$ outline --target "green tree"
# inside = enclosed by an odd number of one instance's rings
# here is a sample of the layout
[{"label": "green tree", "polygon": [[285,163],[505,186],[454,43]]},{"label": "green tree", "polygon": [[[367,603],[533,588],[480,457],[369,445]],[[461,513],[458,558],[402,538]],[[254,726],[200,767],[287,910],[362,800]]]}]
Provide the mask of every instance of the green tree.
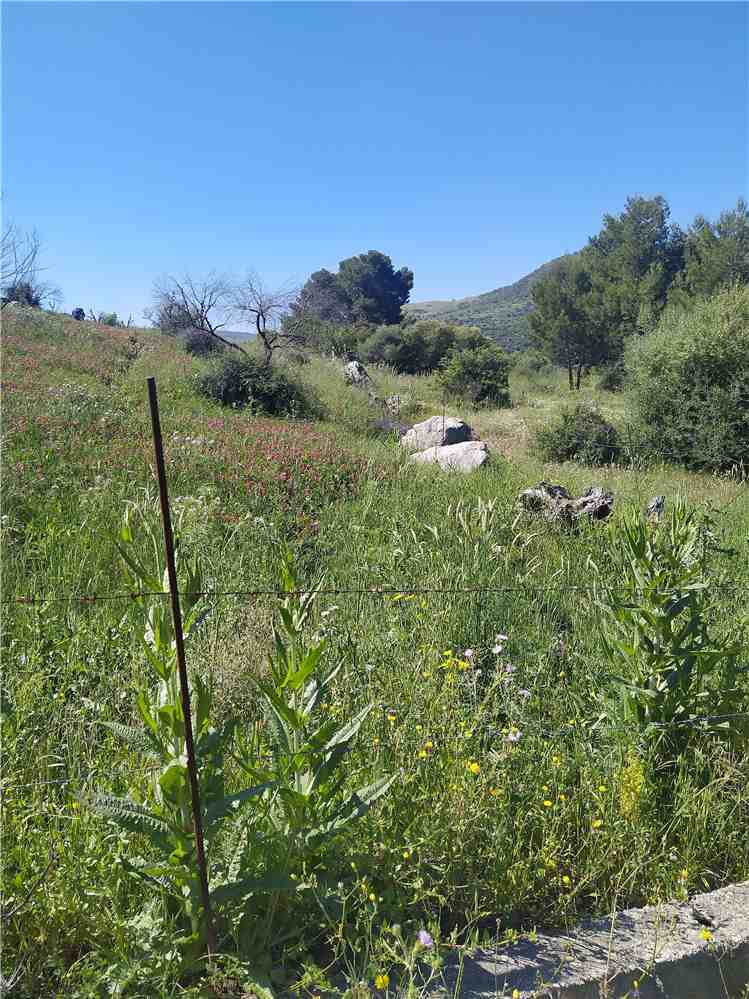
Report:
[{"label": "green tree", "polygon": [[588,309],[591,290],[591,276],[580,255],[562,258],[552,271],[534,284],[532,291],[534,307],[530,317],[532,343],[552,361],[567,368],[570,390],[579,389],[583,369],[607,360],[611,345],[602,326],[591,319]]},{"label": "green tree", "polygon": [[324,269],[313,273],[302,289],[291,310],[292,315],[314,316],[325,322],[341,324],[397,325],[401,320],[401,308],[408,300],[413,283],[413,273],[405,267],[395,271],[390,257],[378,251],[373,250],[340,261],[337,275]]},{"label": "green tree", "polygon": [[669,301],[678,304],[688,305],[694,298],[709,296],[722,288],[735,283],[749,284],[749,209],[744,199],[739,199],[735,208],[722,213],[715,224],[699,215],[688,231],[685,239],[684,268],[675,281],[669,294]]},{"label": "green tree", "polygon": [[400,373],[413,374],[427,373],[439,368],[450,352],[474,348],[485,344],[486,340],[477,327],[470,327],[438,320],[421,320],[394,326],[381,326],[364,341],[360,351],[364,360],[371,363],[386,363]]},{"label": "green tree", "polygon": [[587,296],[586,309],[591,324],[607,332],[612,354],[621,353],[625,339],[632,334],[648,332],[653,329],[666,303],[668,290],[683,263],[684,235],[679,227],[669,222],[670,210],[665,199],[659,195],[652,198],[633,196],[627,199],[624,211],[617,216],[605,214],[601,231],[591,239],[581,255],[590,276],[590,289]]}]

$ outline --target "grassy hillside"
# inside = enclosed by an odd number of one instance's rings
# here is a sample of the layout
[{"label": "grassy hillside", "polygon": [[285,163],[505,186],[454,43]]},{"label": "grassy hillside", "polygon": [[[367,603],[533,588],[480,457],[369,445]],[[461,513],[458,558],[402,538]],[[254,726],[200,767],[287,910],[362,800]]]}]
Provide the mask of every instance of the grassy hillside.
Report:
[{"label": "grassy hillside", "polygon": [[[583,914],[676,897],[749,877],[749,762],[745,753],[705,733],[676,761],[665,761],[632,722],[626,720],[599,633],[607,589],[622,584],[621,522],[657,492],[712,514],[720,552],[702,552],[711,631],[723,642],[745,643],[749,622],[737,588],[749,586],[749,492],[737,480],[693,474],[668,466],[587,468],[541,464],[527,451],[531,431],[565,403],[562,380],[513,379],[511,410],[447,411],[468,419],[492,448],[490,467],[464,478],[409,464],[396,441],[373,436],[367,395],[344,385],[338,365],[319,358],[290,369],[320,398],[328,417],[318,423],[266,419],[208,403],[193,388],[202,364],[153,331],[113,329],[32,310],[7,310],[3,318],[3,599],[3,822],[4,974],[24,961],[15,996],[32,997],[262,995],[242,975],[272,973],[276,991],[306,997],[330,994],[335,973],[371,986],[388,974],[390,995],[406,994],[419,930],[428,930],[437,944],[430,957],[452,953],[455,943],[568,925]],[[269,730],[259,712],[257,679],[266,678],[279,618],[279,550],[292,549],[303,589],[325,576],[304,642],[326,638],[325,664],[340,668],[315,709],[320,724],[344,723],[371,703],[331,801],[391,774],[397,779],[369,812],[313,852],[295,854],[271,821],[273,787],[231,817],[229,839],[210,841],[212,889],[231,855],[253,884],[238,909],[222,909],[221,948],[212,992],[179,974],[184,928],[153,883],[132,876],[134,858],[160,856],[141,833],[119,831],[92,808],[93,792],[159,800],[145,741],[122,741],[118,726],[138,724],[137,693],[155,687],[142,647],[140,619],[114,538],[129,509],[141,558],[154,561],[143,532],[160,530],[145,380],[157,376],[175,527],[182,555],[202,564],[207,617],[188,643],[188,667],[213,691],[216,726],[234,717],[237,735],[221,771],[229,791],[246,786],[245,758],[270,767]],[[578,492],[597,482],[617,493],[613,522],[566,531],[518,511],[517,492],[545,477]],[[443,399],[435,380],[373,370],[376,394],[399,393],[407,420],[440,413]],[[625,397],[589,392],[615,421],[626,415]],[[295,890],[268,888],[270,876],[285,864]],[[737,709],[749,706],[745,679]]]},{"label": "grassy hillside", "polygon": [[513,284],[479,295],[456,300],[440,300],[411,303],[405,307],[406,314],[420,318],[439,318],[468,325],[477,325],[485,335],[495,340],[508,351],[524,350],[528,345],[529,326],[527,317],[532,308],[530,293],[533,283],[550,270],[561,258],[557,258],[542,265]]}]

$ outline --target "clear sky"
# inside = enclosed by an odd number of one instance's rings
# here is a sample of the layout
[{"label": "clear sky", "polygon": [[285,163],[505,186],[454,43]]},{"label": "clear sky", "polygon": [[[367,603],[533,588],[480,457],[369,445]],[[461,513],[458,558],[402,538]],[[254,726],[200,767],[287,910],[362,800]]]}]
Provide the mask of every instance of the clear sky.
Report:
[{"label": "clear sky", "polygon": [[140,318],[155,277],[169,272],[255,269],[271,283],[305,279],[313,271],[369,249],[381,250],[416,273],[412,300],[460,297],[510,283],[550,258],[578,248],[599,229],[604,212],[619,213],[628,194],[664,194],[676,220],[686,226],[698,212],[713,217],[747,191],[747,6],[742,3],[279,3],[161,2],[39,3],[3,3],[2,205],[5,219],[39,231],[45,241],[46,276],[64,289],[64,308],[111,309]]}]

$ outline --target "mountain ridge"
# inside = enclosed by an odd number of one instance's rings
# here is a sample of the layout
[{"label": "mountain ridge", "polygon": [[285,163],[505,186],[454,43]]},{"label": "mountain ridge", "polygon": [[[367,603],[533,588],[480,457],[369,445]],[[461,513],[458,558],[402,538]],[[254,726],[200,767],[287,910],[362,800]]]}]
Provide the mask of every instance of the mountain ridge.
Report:
[{"label": "mountain ridge", "polygon": [[496,341],[508,351],[519,351],[527,348],[529,344],[530,330],[528,315],[532,309],[531,291],[533,284],[569,255],[565,254],[544,263],[512,284],[500,287],[478,295],[452,300],[433,300],[409,303],[403,307],[407,317],[417,319],[440,319],[461,324],[478,326],[485,335]]}]

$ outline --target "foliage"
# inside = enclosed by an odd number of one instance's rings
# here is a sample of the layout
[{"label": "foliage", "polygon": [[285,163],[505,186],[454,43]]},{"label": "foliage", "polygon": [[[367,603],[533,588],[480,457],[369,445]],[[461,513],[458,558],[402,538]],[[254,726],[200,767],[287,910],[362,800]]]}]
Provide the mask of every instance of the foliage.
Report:
[{"label": "foliage", "polygon": [[185,351],[190,355],[201,358],[212,357],[222,353],[225,349],[224,345],[210,335],[198,330],[190,330],[184,336],[183,341]]},{"label": "foliage", "polygon": [[603,227],[582,252],[584,265],[590,276],[590,288],[585,307],[591,326],[605,332],[611,344],[610,354],[615,357],[620,353],[624,342],[631,334],[648,332],[653,328],[666,303],[667,291],[682,265],[684,236],[679,227],[669,222],[670,210],[665,198],[659,195],[648,199],[637,195],[627,198],[624,211],[616,216],[605,214]]},{"label": "foliage", "polygon": [[223,405],[276,416],[304,417],[318,412],[318,406],[308,390],[286,372],[275,367],[271,368],[252,357],[230,355],[214,361],[198,378],[198,389],[204,395]]},{"label": "foliage", "polygon": [[616,392],[622,391],[626,386],[628,375],[623,359],[621,359],[613,363],[604,367],[598,380],[597,387],[603,391]]},{"label": "foliage", "polygon": [[394,326],[381,326],[360,345],[360,354],[365,362],[391,365],[397,373],[416,374],[428,373],[443,365],[451,351],[462,351],[478,347],[487,342],[477,328],[435,321],[423,320]]},{"label": "foliage", "polygon": [[[749,756],[713,736],[695,738],[668,775],[669,795],[656,794],[663,761],[616,726],[599,724],[598,691],[610,685],[611,666],[602,651],[590,578],[591,560],[601,565],[600,587],[617,586],[622,572],[600,523],[570,535],[518,519],[517,492],[545,475],[543,465],[526,453],[527,431],[565,402],[557,372],[546,381],[541,405],[475,413],[468,422],[513,460],[500,460],[476,477],[414,475],[389,446],[363,436],[368,401],[341,389],[340,364],[314,355],[303,373],[335,415],[335,425],[279,420],[217,407],[193,391],[201,363],[155,331],[105,328],[36,310],[10,310],[3,316],[3,598],[34,595],[36,603],[8,603],[3,634],[3,951],[24,964],[17,999],[116,994],[144,997],[258,992],[238,955],[271,924],[273,965],[284,991],[326,995],[340,975],[371,988],[389,974],[391,994],[408,986],[408,964],[422,929],[435,940],[418,961],[495,939],[498,918],[500,943],[534,926],[551,929],[657,898],[677,898],[749,877]],[[210,685],[215,725],[241,717],[223,774],[228,793],[254,784],[239,765],[257,738],[257,766],[272,765],[271,742],[256,682],[269,683],[277,600],[258,591],[276,591],[278,536],[293,549],[303,592],[324,566],[325,583],[307,623],[304,650],[326,640],[319,676],[342,664],[319,701],[311,728],[333,718],[339,726],[373,703],[345,760],[346,785],[327,810],[386,773],[400,775],[372,810],[344,829],[298,891],[261,891],[221,905],[219,969],[196,984],[178,980],[180,922],[166,913],[159,895],[116,860],[145,854],[148,841],[116,829],[79,804],[94,791],[117,796],[149,790],[147,758],[100,721],[132,725],[137,691],[147,681],[133,600],[123,598],[110,532],[126,503],[154,487],[145,379],[157,370],[168,472],[183,561],[199,558],[213,613],[189,640],[188,665]],[[659,467],[609,467],[604,474],[621,514],[658,492],[721,508],[722,545],[745,553],[749,492],[734,478]],[[212,888],[226,878],[234,833],[243,835],[242,869],[263,878],[284,856],[264,817],[271,791],[251,800],[214,843]],[[708,559],[710,635],[746,640],[749,559],[737,557],[727,569]],[[441,392],[435,376],[401,376],[377,371],[377,395],[400,394],[411,415],[440,411]],[[592,483],[589,470],[569,463],[563,482],[576,495]],[[625,420],[627,395],[600,399]],[[741,711],[749,710],[749,674],[743,673]]]},{"label": "foliage", "polygon": [[[127,832],[138,833],[151,849],[137,861],[123,860],[127,870],[166,897],[167,911],[179,920],[178,935],[173,941],[189,968],[207,952],[208,924],[201,893],[186,746],[186,724],[180,695],[175,635],[169,602],[141,596],[135,599],[142,615],[142,639],[146,662],[152,670],[152,682],[143,686],[137,696],[137,710],[144,728],[110,724],[116,734],[144,752],[154,771],[150,788],[125,798],[99,793],[92,799],[95,808]],[[207,860],[228,816],[235,820],[242,805],[266,789],[258,786],[227,795],[225,784],[224,757],[232,732],[232,723],[218,730],[213,723],[211,687],[194,675],[189,696],[195,711],[192,722]],[[126,578],[131,590],[149,592],[169,589],[166,571],[155,570],[139,557],[134,539],[132,506],[127,510],[119,541],[119,551],[127,567]],[[184,581],[181,586],[185,637],[187,641],[205,616],[201,608],[202,577],[196,559],[184,565]],[[231,898],[239,885],[246,894],[252,889],[245,881],[237,882],[237,875],[213,892],[214,900]],[[147,519],[141,524],[150,558],[158,557],[159,539]]]},{"label": "foliage", "polygon": [[540,350],[553,362],[563,366],[568,370],[569,386],[573,390],[573,368],[577,372],[575,388],[579,389],[583,369],[605,361],[612,352],[612,345],[604,330],[591,324],[587,309],[588,298],[591,292],[591,275],[579,256],[565,258],[552,270],[534,285],[532,294],[535,308],[530,317],[533,345]]},{"label": "foliage", "polygon": [[737,683],[738,658],[743,648],[714,639],[708,624],[713,599],[705,571],[706,550],[713,541],[711,521],[680,503],[673,505],[664,522],[650,525],[640,513],[629,514],[614,534],[615,560],[622,570],[622,586],[603,593],[603,647],[619,675],[621,698],[616,720],[624,727],[634,726],[644,739],[656,741],[664,757],[673,760],[699,731],[728,736],[747,729],[746,718],[735,716],[741,701]]},{"label": "foliage", "polygon": [[125,323],[119,319],[116,312],[101,312],[98,316],[96,321],[100,324],[115,327],[125,327]]},{"label": "foliage", "polygon": [[344,325],[364,323],[372,325],[383,324],[396,324],[400,322],[402,306],[407,302],[413,283],[413,274],[406,266],[395,271],[390,257],[378,251],[372,250],[341,261],[336,275],[324,269],[313,273],[302,289],[296,303],[292,308],[292,315],[314,316],[323,322]]},{"label": "foliage", "polygon": [[510,399],[508,385],[508,375],[510,364],[507,356],[498,346],[487,343],[480,346],[466,348],[461,350],[455,349],[449,354],[439,373],[439,381],[445,392],[476,405],[492,405],[498,408],[510,406]]},{"label": "foliage", "polygon": [[571,408],[563,408],[556,421],[538,429],[534,442],[536,451],[542,460],[561,462],[573,460],[590,465],[601,465],[615,462],[620,456],[617,430],[606,421],[595,407],[587,403],[580,403]]},{"label": "foliage", "polygon": [[672,459],[692,468],[723,470],[749,465],[749,286],[736,286],[720,292],[710,299],[697,300],[689,311],[672,306],[664,315],[656,331],[632,344],[627,359],[636,411],[644,444],[670,451]]},{"label": "foliage", "polygon": [[743,198],[738,200],[736,208],[722,212],[717,222],[713,223],[699,215],[686,234],[684,250],[684,268],[677,276],[669,292],[669,302],[686,305],[696,297],[707,297],[728,286],[739,283],[749,284],[749,207]]},{"label": "foliage", "polygon": [[527,350],[511,355],[510,356],[513,372],[527,377],[549,375],[553,370],[553,366],[547,355],[536,348],[528,348]]}]

